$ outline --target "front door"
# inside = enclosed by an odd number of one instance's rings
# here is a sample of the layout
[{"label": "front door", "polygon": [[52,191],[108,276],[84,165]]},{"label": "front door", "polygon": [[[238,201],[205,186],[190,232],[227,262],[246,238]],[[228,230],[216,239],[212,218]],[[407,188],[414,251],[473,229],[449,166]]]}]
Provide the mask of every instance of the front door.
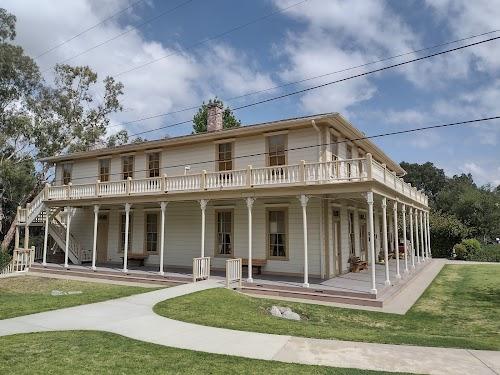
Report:
[{"label": "front door", "polygon": [[107,253],[108,241],[108,213],[104,214],[99,214],[98,219],[97,242],[97,262],[106,262],[108,259]]}]

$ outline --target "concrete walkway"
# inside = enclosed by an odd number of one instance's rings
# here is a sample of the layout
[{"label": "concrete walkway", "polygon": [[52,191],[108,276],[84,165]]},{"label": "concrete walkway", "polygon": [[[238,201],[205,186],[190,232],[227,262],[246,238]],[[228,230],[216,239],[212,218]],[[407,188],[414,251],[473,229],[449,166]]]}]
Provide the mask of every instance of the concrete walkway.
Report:
[{"label": "concrete walkway", "polygon": [[278,335],[239,331],[203,326],[178,321],[158,316],[152,311],[152,307],[160,301],[195,292],[222,286],[218,281],[209,280],[193,284],[188,284],[108,301],[24,316],[0,321],[0,336],[21,333],[66,330],[97,330],[111,332],[142,341],[179,348],[258,359],[339,367],[345,367],[387,371],[434,374],[500,374],[500,352],[378,344],[330,340],[311,339]]}]

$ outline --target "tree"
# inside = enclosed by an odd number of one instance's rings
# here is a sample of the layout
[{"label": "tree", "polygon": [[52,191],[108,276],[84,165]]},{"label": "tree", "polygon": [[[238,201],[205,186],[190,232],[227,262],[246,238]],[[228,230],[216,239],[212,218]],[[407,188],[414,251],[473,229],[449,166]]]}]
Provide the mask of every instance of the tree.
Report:
[{"label": "tree", "polygon": [[433,163],[427,162],[423,164],[413,163],[401,162],[401,167],[406,170],[407,174],[402,178],[413,186],[424,191],[426,195],[430,198],[431,203],[433,203],[436,196],[444,187],[448,181],[443,169],[435,167]]},{"label": "tree", "polygon": [[[47,85],[42,82],[37,65],[32,59],[24,54],[22,48],[8,43],[7,39],[13,40],[15,36],[15,17],[0,8],[0,178],[0,215],[10,227],[2,242],[2,250],[7,249],[14,235],[13,219],[16,213],[11,206],[23,205],[38,193],[50,176],[51,165],[35,165],[37,158],[60,155],[68,152],[83,151],[111,143],[117,145],[129,139],[124,131],[107,138],[106,128],[109,123],[109,115],[122,109],[119,98],[123,93],[123,85],[109,76],[103,80],[105,92],[102,102],[96,103],[92,93],[99,77],[88,66],[74,67],[67,65],[56,65],[54,85]],[[21,177],[12,171],[22,171],[21,165],[31,170],[30,176],[34,176],[34,180],[25,180],[21,186],[17,186]],[[22,196],[16,195],[18,201],[11,201],[4,196],[14,197],[13,193],[7,193],[7,188],[18,189]],[[7,200],[11,203],[7,214],[2,210]],[[29,192],[23,192],[28,187]]]},{"label": "tree", "polygon": [[[193,120],[193,134],[199,133],[203,133],[207,131],[208,106],[212,104],[217,104],[224,108],[223,101],[217,98],[209,99],[208,103],[203,102],[202,106],[198,110],[198,112],[194,115]],[[230,108],[226,107],[223,112],[223,129],[238,127],[241,125],[241,121],[236,118]]]},{"label": "tree", "polygon": [[432,240],[432,255],[435,257],[450,257],[452,252],[453,246],[469,236],[470,235],[470,231],[458,218],[453,215],[439,211],[430,211],[429,219],[430,229],[430,233]]}]

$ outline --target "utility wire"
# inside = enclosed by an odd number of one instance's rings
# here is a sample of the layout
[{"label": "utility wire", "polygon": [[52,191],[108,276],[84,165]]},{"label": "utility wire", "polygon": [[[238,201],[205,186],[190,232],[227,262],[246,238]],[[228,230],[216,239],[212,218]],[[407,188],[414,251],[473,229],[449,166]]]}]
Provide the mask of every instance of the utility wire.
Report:
[{"label": "utility wire", "polygon": [[109,20],[117,16],[134,7],[138,4],[143,2],[146,0],[139,0],[122,9],[117,12],[112,14],[106,18],[84,30],[83,30],[70,38],[44,51],[35,57],[35,60],[51,52],[75,39],[84,34],[94,29],[103,24]]},{"label": "utility wire", "polygon": [[[85,54],[108,43],[144,26],[165,15],[171,13],[184,6],[190,3],[195,0],[187,0],[182,3],[177,5],[162,12],[142,22],[136,26],[133,26],[122,32],[117,34],[112,37],[101,42],[83,51],[64,60],[59,63],[63,64]],[[44,73],[50,70],[52,68],[48,68],[41,73]]]},{"label": "utility wire", "polygon": [[[481,124],[488,121],[498,120],[500,119],[500,115],[492,116],[456,122],[428,126],[403,130],[376,134],[370,136],[366,136],[355,138],[348,138],[340,140],[336,142],[314,144],[288,148],[284,150],[288,152],[318,147],[329,146],[333,144],[339,144],[364,140],[387,137],[389,136],[405,134],[436,129],[462,126],[470,124]],[[173,168],[203,164],[220,161],[216,159],[203,160],[186,163],[160,167],[160,170],[165,170]],[[268,155],[268,152],[261,152],[236,156],[231,159],[234,160],[248,158],[253,158],[257,156]],[[82,179],[97,178],[97,175],[92,175],[90,176],[84,176],[73,178],[72,181]],[[148,171],[148,169],[139,169],[137,170],[133,170],[133,173]],[[122,172],[118,173],[110,173],[109,176],[122,175]]]},{"label": "utility wire", "polygon": [[[500,36],[484,40],[446,50],[417,58],[394,64],[380,68],[332,81],[318,85],[295,91],[284,94],[259,101],[234,108],[231,110],[235,111],[266,103],[299,94],[325,87],[342,82],[376,73],[401,66],[431,58],[478,45],[500,39]],[[168,128],[192,122],[192,120],[187,120],[135,133],[128,136],[132,137],[136,137],[140,135],[149,133]]]},{"label": "utility wire", "polygon": [[[349,67],[323,74],[306,78],[299,80],[251,92],[245,94],[224,99],[221,99],[225,102],[228,102],[250,96],[305,82],[352,70],[391,60],[401,57],[453,44],[498,32],[500,30],[496,29],[491,31],[466,37],[426,47],[423,48],[402,53],[378,60],[373,61],[358,65]],[[200,107],[198,106],[193,106],[169,112],[160,113],[120,123],[107,126],[108,129],[113,127],[126,125],[143,121],[157,118],[197,109]]]}]

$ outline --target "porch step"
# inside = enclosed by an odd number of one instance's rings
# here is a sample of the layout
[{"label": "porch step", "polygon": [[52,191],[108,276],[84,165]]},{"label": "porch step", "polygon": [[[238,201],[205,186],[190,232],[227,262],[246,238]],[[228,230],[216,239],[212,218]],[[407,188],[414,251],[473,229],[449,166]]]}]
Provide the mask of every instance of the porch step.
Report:
[{"label": "porch step", "polygon": [[352,295],[348,295],[348,292],[339,291],[337,294],[335,290],[320,290],[301,288],[284,288],[273,286],[274,285],[249,286],[249,284],[244,284],[241,289],[242,293],[252,294],[283,297],[314,300],[328,302],[375,307],[383,307],[383,301],[368,293],[364,294],[360,293],[352,293]]},{"label": "porch step", "polygon": [[103,271],[98,270],[93,272],[91,269],[72,268],[71,266],[67,269],[57,266],[51,265],[43,266],[39,264],[35,264],[30,267],[30,271],[40,273],[77,276],[82,277],[112,280],[135,282],[142,283],[163,285],[176,284],[185,284],[191,282],[193,279],[186,277],[186,278],[170,276],[168,277],[163,277],[159,275],[144,275],[132,272],[125,274],[119,272]]}]

